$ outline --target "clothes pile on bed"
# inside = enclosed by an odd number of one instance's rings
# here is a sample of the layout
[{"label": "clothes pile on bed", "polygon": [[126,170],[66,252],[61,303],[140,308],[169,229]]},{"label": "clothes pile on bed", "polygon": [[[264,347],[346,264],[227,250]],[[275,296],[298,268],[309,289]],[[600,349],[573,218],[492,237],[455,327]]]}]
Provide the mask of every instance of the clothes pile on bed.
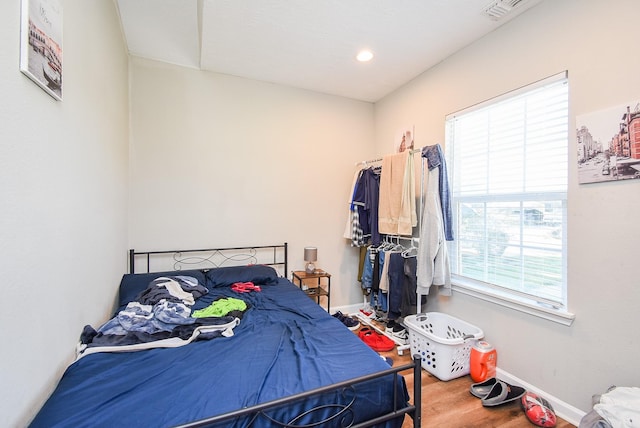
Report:
[{"label": "clothes pile on bed", "polygon": [[85,326],[77,350],[77,358],[96,352],[122,352],[155,348],[183,346],[195,340],[207,340],[222,336],[233,336],[233,330],[239,323],[244,313],[251,306],[242,299],[219,297],[208,307],[192,312],[192,307],[198,299],[209,292],[195,277],[179,275],[155,278],[133,301],[127,303],[125,308],[118,311],[115,316],[96,330],[90,325]]}]

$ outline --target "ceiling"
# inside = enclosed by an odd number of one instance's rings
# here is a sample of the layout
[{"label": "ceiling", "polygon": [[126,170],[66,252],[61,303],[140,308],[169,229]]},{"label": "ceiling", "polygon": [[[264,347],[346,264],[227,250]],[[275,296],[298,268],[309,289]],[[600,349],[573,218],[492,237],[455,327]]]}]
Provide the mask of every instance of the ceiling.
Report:
[{"label": "ceiling", "polygon": [[[129,54],[192,68],[232,75],[371,102],[379,100],[452,54],[507,22],[543,0],[116,0]],[[365,47],[374,53],[373,59],[365,64],[355,60],[356,54]]]}]

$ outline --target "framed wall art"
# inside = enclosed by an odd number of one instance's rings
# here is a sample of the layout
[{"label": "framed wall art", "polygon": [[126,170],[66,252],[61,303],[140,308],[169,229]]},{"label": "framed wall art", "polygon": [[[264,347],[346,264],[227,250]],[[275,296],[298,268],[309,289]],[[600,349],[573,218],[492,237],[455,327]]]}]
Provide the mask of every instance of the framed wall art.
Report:
[{"label": "framed wall art", "polygon": [[20,70],[56,100],[62,100],[63,78],[62,58],[63,12],[60,0],[22,0],[21,39],[20,64]]},{"label": "framed wall art", "polygon": [[396,136],[394,140],[394,153],[398,153],[402,152],[406,150],[414,150],[414,126],[412,125],[401,129],[396,132]]},{"label": "framed wall art", "polygon": [[576,117],[576,134],[579,184],[581,184],[632,179],[640,179],[640,102],[636,100],[621,105],[582,115]]}]

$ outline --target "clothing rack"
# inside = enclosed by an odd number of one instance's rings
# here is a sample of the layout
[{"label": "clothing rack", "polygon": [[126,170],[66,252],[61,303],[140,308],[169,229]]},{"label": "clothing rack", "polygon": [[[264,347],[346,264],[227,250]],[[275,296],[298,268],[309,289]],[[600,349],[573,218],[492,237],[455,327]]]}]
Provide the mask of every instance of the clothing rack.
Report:
[{"label": "clothing rack", "polygon": [[355,166],[361,165],[363,166],[367,166],[368,164],[379,163],[377,162],[382,162],[383,158],[378,158],[376,159],[368,160],[355,163]]},{"label": "clothing rack", "polygon": [[[420,181],[417,220],[418,236],[386,235],[391,242],[410,241],[412,246],[418,246],[420,242],[420,237],[421,225],[423,220],[423,211],[425,203],[425,179],[427,159],[421,156]],[[362,323],[371,327],[393,340],[398,346],[397,351],[400,356],[403,352],[411,347],[410,346],[394,337],[373,323],[366,317],[359,313],[354,314]],[[357,166],[365,167],[383,161],[382,157],[363,161],[354,164]],[[418,293],[417,296],[416,307],[417,313],[422,313],[422,294]],[[411,149],[410,154],[421,153],[423,149],[423,148]],[[365,302],[366,305],[366,297]]]},{"label": "clothing rack", "polygon": [[[383,160],[382,156],[381,158],[372,159],[359,162],[355,162],[355,166],[361,165],[364,166],[384,161]],[[422,151],[422,148],[417,148],[419,149],[414,149],[410,151],[411,155]]]},{"label": "clothing rack", "polygon": [[[421,157],[420,186],[420,191],[418,208],[417,219],[418,236],[417,236],[387,235],[399,242],[399,240],[410,240],[413,247],[414,242],[419,245],[420,238],[419,235],[421,227],[422,218],[424,203],[424,187],[425,165],[425,158]],[[377,158],[375,159],[367,160],[356,163],[355,166],[361,165],[365,167],[369,164],[371,164],[383,161],[383,158]],[[421,313],[421,295],[418,295],[417,304],[417,313]],[[409,154],[422,153],[423,147],[415,149],[411,149]],[[415,139],[415,131],[413,135]]]},{"label": "clothing rack", "polygon": [[414,248],[418,245],[420,241],[420,237],[415,236],[393,235],[386,234],[384,237],[384,242],[390,244],[402,245],[399,241],[409,241],[411,246],[410,248]]},{"label": "clothing rack", "polygon": [[[418,231],[418,237],[420,237],[420,232],[422,228],[421,223],[423,219],[424,195],[424,187],[425,165],[425,158],[421,156],[421,167],[420,190],[420,195],[419,206],[420,211],[418,217],[418,225],[417,223]],[[422,309],[421,305],[422,301],[422,295],[419,293],[417,293],[416,300],[416,313],[418,314],[422,313]],[[427,298],[425,295],[425,299]]]}]

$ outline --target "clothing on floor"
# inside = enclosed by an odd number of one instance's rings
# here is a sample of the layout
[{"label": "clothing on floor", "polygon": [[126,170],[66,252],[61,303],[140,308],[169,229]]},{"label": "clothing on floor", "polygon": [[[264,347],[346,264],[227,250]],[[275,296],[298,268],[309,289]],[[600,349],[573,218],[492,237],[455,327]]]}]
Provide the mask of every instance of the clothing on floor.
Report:
[{"label": "clothing on floor", "polygon": [[601,396],[599,402],[593,406],[594,410],[613,427],[635,427],[640,426],[640,387],[615,387]]}]

